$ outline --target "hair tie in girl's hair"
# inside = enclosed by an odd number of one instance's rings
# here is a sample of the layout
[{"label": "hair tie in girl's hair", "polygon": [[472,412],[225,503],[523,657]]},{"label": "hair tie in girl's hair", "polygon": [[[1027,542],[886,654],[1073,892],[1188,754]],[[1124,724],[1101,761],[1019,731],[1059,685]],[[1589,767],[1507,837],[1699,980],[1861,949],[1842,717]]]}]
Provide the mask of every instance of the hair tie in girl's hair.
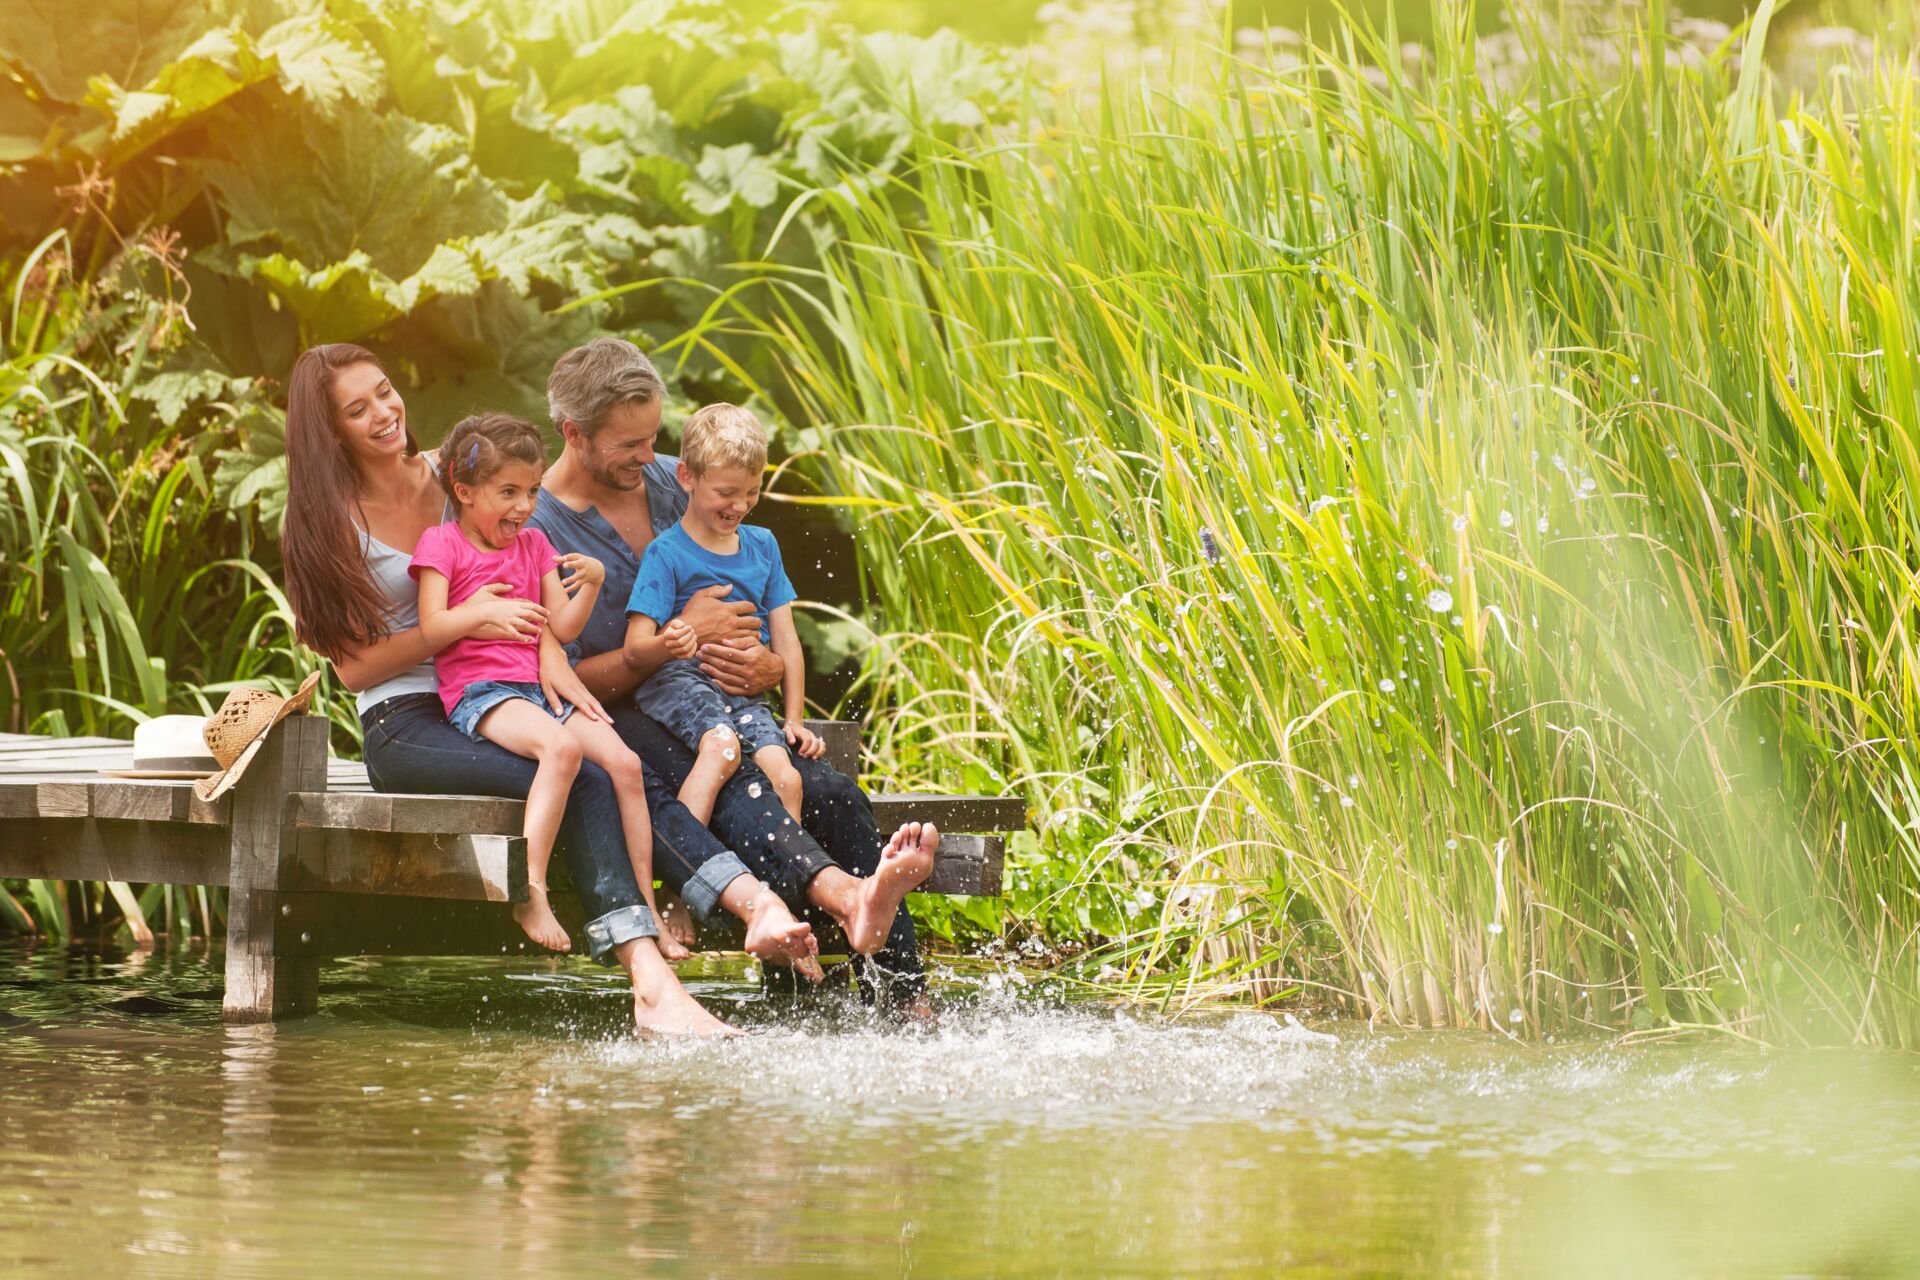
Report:
[{"label": "hair tie in girl's hair", "polygon": [[480,441],[476,439],[470,445],[465,462],[465,469],[470,472],[474,470],[477,465]]}]

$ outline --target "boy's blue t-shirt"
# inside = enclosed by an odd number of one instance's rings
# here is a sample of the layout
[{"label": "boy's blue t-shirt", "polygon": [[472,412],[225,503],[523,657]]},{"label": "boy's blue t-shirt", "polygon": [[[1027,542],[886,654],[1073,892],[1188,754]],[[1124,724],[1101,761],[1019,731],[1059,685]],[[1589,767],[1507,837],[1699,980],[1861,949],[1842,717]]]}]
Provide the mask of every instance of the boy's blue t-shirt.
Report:
[{"label": "boy's blue t-shirt", "polygon": [[719,555],[697,544],[678,523],[656,536],[646,549],[626,607],[629,614],[640,613],[661,624],[678,615],[695,591],[725,582],[736,588],[728,600],[746,599],[753,602],[761,627],[761,643],[771,646],[768,613],[798,598],[784,570],[776,538],[765,528],[743,524],[738,529],[739,549],[734,555]]}]

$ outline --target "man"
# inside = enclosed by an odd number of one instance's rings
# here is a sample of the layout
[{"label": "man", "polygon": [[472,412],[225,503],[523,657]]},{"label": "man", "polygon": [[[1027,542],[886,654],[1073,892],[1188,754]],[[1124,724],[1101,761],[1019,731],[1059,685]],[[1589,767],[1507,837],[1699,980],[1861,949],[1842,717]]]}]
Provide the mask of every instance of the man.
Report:
[{"label": "man", "polygon": [[[576,673],[615,717],[616,726],[648,766],[649,784],[676,793],[695,759],[689,750],[631,704],[634,691],[650,672],[632,669],[624,653],[627,601],[646,545],[683,516],[687,499],[675,476],[676,458],[656,454],[665,388],[649,360],[630,342],[606,337],[570,351],[557,361],[549,380],[549,410],[564,443],[561,455],[546,472],[532,523],[562,552],[587,554],[603,561],[607,574],[593,614],[574,648]],[[795,759],[806,795],[800,826],[787,821],[764,775],[746,760],[722,790],[710,826],[782,900],[818,923],[831,922],[853,937],[891,919],[882,948],[872,956],[884,1000],[910,1011],[926,1011],[926,987],[910,917],[900,899],[918,877],[904,873],[902,854],[930,855],[939,838],[931,825],[907,824],[887,843],[878,835],[868,799],[855,783],[823,762]],[[777,686],[785,674],[780,659],[761,643],[751,601],[723,599],[730,589],[716,586],[697,595],[680,614],[699,634],[701,667],[730,694],[755,695]],[[694,867],[690,884],[701,886],[701,868]]]}]

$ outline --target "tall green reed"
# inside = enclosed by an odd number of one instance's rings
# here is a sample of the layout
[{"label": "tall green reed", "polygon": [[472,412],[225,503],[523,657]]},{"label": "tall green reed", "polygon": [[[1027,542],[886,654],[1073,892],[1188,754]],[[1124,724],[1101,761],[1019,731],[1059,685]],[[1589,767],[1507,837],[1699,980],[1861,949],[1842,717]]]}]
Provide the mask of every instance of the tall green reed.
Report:
[{"label": "tall green reed", "polygon": [[1456,11],[1416,70],[1359,37],[1288,68],[1216,57],[1185,81],[1107,83],[1091,106],[1034,105],[1029,130],[981,153],[949,149],[915,173],[924,226],[861,191],[823,193],[845,225],[824,274],[742,299],[734,316],[786,344],[791,398],[827,431],[815,465],[857,515],[864,571],[888,621],[865,677],[899,712],[870,728],[879,762],[909,781],[939,781],[946,760],[1026,790],[1042,820],[1103,824],[1080,885],[1153,892],[1159,918],[1105,954],[1128,975],[1174,974],[1187,992],[1270,996],[1304,983],[1373,1018],[1548,1033],[1571,1027],[1711,1027],[1783,1040],[1920,1041],[1915,762],[1916,450],[1909,207],[1920,169],[1913,63],[1890,60],[1825,80],[1818,97],[1784,99],[1759,56],[1772,6],[1762,6],[1740,64],[1669,65],[1660,13],[1610,33],[1606,59],[1539,24],[1496,88]]}]

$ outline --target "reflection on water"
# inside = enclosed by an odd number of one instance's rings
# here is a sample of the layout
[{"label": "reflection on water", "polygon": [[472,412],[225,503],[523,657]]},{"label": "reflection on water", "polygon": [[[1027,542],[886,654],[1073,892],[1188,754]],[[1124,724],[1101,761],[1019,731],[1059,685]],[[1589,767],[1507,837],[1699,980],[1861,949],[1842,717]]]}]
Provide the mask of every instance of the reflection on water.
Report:
[{"label": "reflection on water", "polygon": [[936,1031],[903,1031],[851,1008],[809,1013],[764,1001],[723,970],[709,970],[698,990],[759,1030],[745,1041],[702,1045],[634,1043],[618,1035],[626,1002],[616,981],[577,962],[358,961],[326,970],[321,1016],[274,1029],[220,1026],[216,968],[203,957],[159,957],[134,973],[126,962],[78,955],[0,951],[0,1265],[8,1274],[421,1275],[1082,1275],[1264,1273],[1291,1266],[1322,1274],[1910,1274],[1920,1271],[1920,1067],[1912,1057],[1763,1054],[1727,1047],[1524,1046],[1465,1034],[1372,1035],[1359,1026],[1309,1030],[1253,1014],[1171,1023],[1134,1013],[981,996],[958,984]]}]

